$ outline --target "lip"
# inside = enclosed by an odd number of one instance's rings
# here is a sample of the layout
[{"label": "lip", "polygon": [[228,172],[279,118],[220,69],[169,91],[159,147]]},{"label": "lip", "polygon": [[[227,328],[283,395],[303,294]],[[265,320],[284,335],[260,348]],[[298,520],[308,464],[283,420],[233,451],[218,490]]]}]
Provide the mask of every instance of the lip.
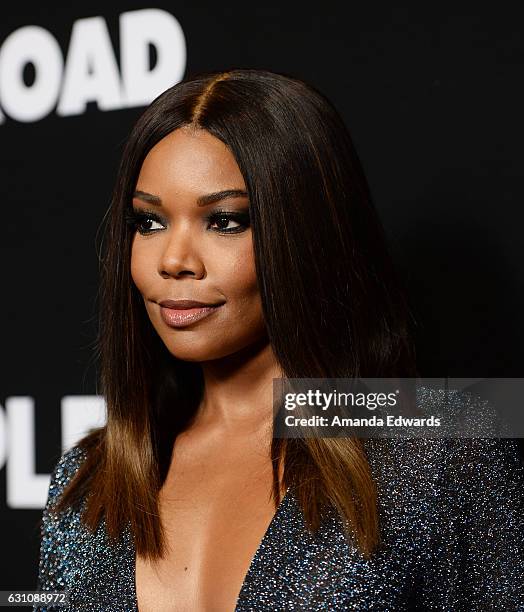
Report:
[{"label": "lip", "polygon": [[216,311],[222,304],[206,304],[192,300],[164,300],[159,302],[161,317],[166,325],[177,328],[184,327],[201,320]]},{"label": "lip", "polygon": [[217,304],[211,303],[206,303],[199,301],[187,299],[183,299],[175,300],[167,299],[159,302],[160,306],[172,309],[180,310],[196,308],[211,307],[218,306],[222,303]]}]

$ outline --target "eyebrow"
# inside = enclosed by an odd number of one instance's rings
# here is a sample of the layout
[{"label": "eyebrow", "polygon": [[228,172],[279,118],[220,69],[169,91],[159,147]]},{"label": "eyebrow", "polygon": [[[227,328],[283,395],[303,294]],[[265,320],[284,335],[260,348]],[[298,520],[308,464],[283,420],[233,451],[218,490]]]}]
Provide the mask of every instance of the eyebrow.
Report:
[{"label": "eyebrow", "polygon": [[[249,196],[245,190],[237,189],[230,189],[198,196],[197,201],[197,206],[205,206],[222,200],[227,198],[244,197]],[[162,201],[160,197],[137,189],[133,194],[133,198],[139,199],[150,204],[162,206]]]}]

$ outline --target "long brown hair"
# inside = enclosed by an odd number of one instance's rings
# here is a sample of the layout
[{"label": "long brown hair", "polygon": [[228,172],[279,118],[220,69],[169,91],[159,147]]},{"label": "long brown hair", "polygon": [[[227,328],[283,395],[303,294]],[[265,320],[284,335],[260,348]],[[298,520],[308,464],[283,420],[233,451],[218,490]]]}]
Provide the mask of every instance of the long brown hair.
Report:
[{"label": "long brown hair", "polygon": [[[125,146],[110,207],[106,213],[101,262],[99,326],[96,355],[100,362],[100,386],[107,405],[107,425],[90,432],[80,443],[88,454],[55,509],[59,510],[86,499],[83,521],[93,531],[104,517],[108,536],[117,538],[129,521],[138,553],[153,559],[163,555],[165,542],[158,509],[158,494],[166,475],[175,438],[189,423],[202,398],[203,380],[199,364],[180,361],[171,355],[155,332],[130,273],[132,231],[124,220],[143,160],[154,145],[176,128],[190,124],[206,130],[229,147],[239,166],[248,191],[256,270],[269,340],[286,378],[387,377],[416,376],[410,310],[390,255],[383,230],[347,128],[333,105],[318,90],[293,77],[264,70],[236,70],[206,73],[176,84],[156,98],[137,121]],[[284,440],[274,437],[270,449],[274,467],[273,499],[279,503],[278,461],[283,461],[283,486],[292,486],[309,530],[318,529],[325,509],[333,506],[349,524],[347,535],[353,537],[363,555],[368,557],[380,542],[376,488],[362,441],[355,438],[316,438]]]}]

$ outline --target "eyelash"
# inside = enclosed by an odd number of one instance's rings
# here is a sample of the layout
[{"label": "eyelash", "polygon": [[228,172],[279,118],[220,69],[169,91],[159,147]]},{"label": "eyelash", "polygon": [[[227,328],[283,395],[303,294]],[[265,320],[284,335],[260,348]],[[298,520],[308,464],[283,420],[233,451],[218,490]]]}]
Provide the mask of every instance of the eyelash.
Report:
[{"label": "eyelash", "polygon": [[[219,219],[225,219],[239,223],[238,227],[228,229],[216,230],[212,230],[220,234],[234,234],[244,232],[249,226],[249,212],[233,212],[221,209],[216,209],[205,218],[208,223],[212,223]],[[161,224],[164,224],[160,217],[154,211],[132,208],[125,211],[125,221],[134,231],[138,231],[142,235],[149,235],[161,230],[156,229],[152,230],[144,230],[143,225],[144,221],[152,220]]]}]

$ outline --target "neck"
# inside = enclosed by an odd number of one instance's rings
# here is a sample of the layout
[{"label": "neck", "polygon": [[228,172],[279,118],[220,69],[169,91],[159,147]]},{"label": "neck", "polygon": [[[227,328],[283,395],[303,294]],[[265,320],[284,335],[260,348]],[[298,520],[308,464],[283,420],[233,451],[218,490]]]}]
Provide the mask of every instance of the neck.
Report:
[{"label": "neck", "polygon": [[225,358],[201,363],[204,380],[204,394],[191,428],[202,428],[228,435],[242,435],[266,432],[273,422],[273,378],[280,378],[284,375],[278,365],[271,346],[266,338],[258,343],[251,345],[245,349]]}]

